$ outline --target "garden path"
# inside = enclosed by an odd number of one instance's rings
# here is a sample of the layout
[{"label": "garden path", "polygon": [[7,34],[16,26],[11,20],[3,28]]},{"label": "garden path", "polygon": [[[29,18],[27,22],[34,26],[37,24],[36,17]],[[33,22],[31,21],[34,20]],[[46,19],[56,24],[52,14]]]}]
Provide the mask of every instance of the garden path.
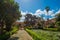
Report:
[{"label": "garden path", "polygon": [[31,36],[24,30],[19,30],[19,31],[11,36],[8,40],[33,40]]}]

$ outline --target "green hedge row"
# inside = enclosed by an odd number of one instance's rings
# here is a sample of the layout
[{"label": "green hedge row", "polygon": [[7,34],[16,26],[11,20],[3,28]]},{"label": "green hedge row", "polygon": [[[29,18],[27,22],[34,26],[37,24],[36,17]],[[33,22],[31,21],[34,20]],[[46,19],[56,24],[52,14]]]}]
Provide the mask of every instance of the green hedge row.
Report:
[{"label": "green hedge row", "polygon": [[32,36],[34,40],[41,40],[39,36],[34,32],[28,29],[25,30]]},{"label": "green hedge row", "polygon": [[58,31],[58,28],[44,28],[44,30],[53,31]]}]

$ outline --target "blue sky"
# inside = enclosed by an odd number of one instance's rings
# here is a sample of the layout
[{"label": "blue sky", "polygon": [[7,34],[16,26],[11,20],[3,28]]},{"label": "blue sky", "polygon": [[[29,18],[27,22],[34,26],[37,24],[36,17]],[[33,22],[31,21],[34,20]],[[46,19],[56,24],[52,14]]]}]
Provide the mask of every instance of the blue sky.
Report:
[{"label": "blue sky", "polygon": [[33,12],[33,13],[38,9],[45,10],[43,9],[47,6],[49,6],[51,10],[54,9],[54,10],[58,10],[60,7],[60,0],[14,0],[19,3],[20,9],[20,10],[25,11]]},{"label": "blue sky", "polygon": [[[53,13],[54,11],[54,15],[56,12],[57,14],[60,8],[60,0],[14,0],[19,3],[19,7],[21,7],[19,9],[24,12],[23,13],[27,12],[25,11],[32,13],[33,14],[37,13],[35,12],[40,10],[41,13],[41,11],[44,12],[46,6],[49,6],[50,7],[50,11]],[[51,17],[53,16],[45,15],[45,19],[46,18],[49,16],[49,18],[53,18]],[[44,15],[43,13],[42,15]]]}]

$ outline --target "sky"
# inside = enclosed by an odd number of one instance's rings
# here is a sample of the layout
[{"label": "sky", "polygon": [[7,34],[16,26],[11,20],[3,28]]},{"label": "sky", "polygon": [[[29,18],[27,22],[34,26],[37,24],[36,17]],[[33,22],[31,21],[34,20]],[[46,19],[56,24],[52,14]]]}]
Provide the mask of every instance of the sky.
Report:
[{"label": "sky", "polygon": [[[54,18],[55,15],[60,12],[60,0],[15,0],[15,3],[16,1],[19,5],[19,9],[21,12],[22,16],[20,21],[23,21],[25,17],[23,16],[26,15],[29,11],[30,14],[38,16],[43,16],[41,15],[45,16],[43,17],[46,21],[47,18],[51,19]],[[50,7],[50,11],[48,12],[49,14],[48,16],[45,9],[46,6],[49,6]]]}]

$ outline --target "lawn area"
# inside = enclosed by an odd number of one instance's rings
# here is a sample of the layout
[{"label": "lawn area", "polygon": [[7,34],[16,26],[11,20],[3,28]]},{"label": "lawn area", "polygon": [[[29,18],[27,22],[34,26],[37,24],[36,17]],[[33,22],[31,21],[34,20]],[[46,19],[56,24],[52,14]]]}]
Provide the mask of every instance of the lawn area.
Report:
[{"label": "lawn area", "polygon": [[[48,31],[47,30],[41,30],[40,28],[39,30],[33,29],[33,30],[30,30],[28,29],[28,31],[27,32],[33,37],[34,40],[60,40],[60,32]],[[34,35],[36,36],[34,37]],[[37,38],[35,38],[37,36]],[[38,38],[40,38],[38,39]],[[32,35],[33,35],[33,36]]]}]

